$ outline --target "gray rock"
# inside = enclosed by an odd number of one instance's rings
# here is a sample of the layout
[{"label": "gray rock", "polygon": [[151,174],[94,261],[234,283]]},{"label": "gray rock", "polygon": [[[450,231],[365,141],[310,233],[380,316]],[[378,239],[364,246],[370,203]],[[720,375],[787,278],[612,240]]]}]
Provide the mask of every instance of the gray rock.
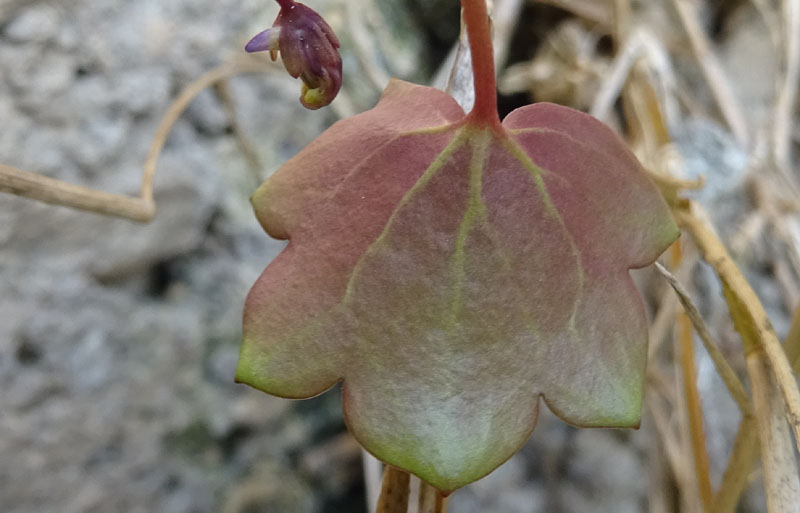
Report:
[{"label": "gray rock", "polygon": [[2,32],[2,37],[13,43],[40,43],[49,41],[57,34],[61,16],[55,6],[47,3],[40,3],[42,4],[33,5],[22,11],[19,16],[10,21]]}]

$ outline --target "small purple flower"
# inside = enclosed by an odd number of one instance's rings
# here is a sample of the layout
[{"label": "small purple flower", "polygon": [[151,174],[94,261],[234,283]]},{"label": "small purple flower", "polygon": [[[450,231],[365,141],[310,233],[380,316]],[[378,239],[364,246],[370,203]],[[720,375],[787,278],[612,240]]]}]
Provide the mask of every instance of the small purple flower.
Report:
[{"label": "small purple flower", "polygon": [[330,27],[318,13],[303,4],[288,0],[277,0],[281,7],[279,14],[271,28],[256,35],[245,47],[247,52],[269,51],[272,59],[276,60],[279,51],[286,69],[292,77],[300,77],[303,82],[300,101],[306,108],[317,109],[328,105],[336,96],[341,86],[342,76],[342,61],[337,49],[341,45]]}]

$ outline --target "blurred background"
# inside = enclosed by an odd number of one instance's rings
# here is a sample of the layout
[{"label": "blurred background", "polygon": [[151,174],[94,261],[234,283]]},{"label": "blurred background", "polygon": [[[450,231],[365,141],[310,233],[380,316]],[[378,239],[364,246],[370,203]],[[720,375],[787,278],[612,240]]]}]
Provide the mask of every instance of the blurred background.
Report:
[{"label": "blurred background", "polygon": [[[372,107],[390,76],[445,87],[460,31],[458,0],[308,0],[330,23],[343,42],[344,88],[331,108],[310,113],[297,102],[300,85],[282,71],[236,77],[200,94],[175,125],[159,162],[155,186],[158,216],[146,226],[0,194],[0,510],[4,513],[334,513],[368,511],[361,450],[345,430],[337,389],[305,402],[277,399],[233,383],[241,332],[241,310],[250,285],[284,244],[267,238],[256,221],[247,200],[260,182],[339,118]],[[798,295],[798,236],[792,167],[775,160],[769,150],[786,64],[787,29],[780,2],[765,0],[495,0],[501,114],[533,101],[552,101],[595,113],[622,133],[648,167],[690,180],[703,175],[707,186],[693,195],[707,210],[764,303],[780,336],[785,336]],[[213,67],[243,59],[246,40],[271,25],[279,8],[270,0],[59,0],[0,0],[0,163],[113,193],[138,194],[144,160],[161,117],[182,89]],[[538,427],[522,451],[490,476],[453,494],[450,513],[700,512],[672,339],[676,301],[651,269],[635,273],[654,323],[645,416],[640,430],[578,430],[565,425],[543,408]],[[739,413],[702,349],[697,350],[697,383],[703,403],[712,484],[719,484],[738,427]],[[682,276],[726,355],[740,371],[744,360],[714,276],[687,247]],[[664,111],[660,124],[645,124],[636,103],[617,99],[629,71],[633,85],[649,84],[640,111],[656,100]],[[738,512],[766,511],[758,466]],[[799,137],[796,125],[788,137],[795,147]]]}]

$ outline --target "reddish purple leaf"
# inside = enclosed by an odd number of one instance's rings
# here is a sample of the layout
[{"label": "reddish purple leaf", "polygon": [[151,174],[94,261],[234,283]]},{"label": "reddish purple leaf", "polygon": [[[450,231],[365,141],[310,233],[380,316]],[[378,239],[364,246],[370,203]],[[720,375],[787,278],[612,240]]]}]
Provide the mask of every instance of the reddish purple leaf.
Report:
[{"label": "reddish purple leaf", "polygon": [[365,448],[384,461],[414,473],[446,492],[485,476],[523,445],[535,425],[540,395],[563,420],[579,426],[637,427],[640,418],[647,338],[644,310],[628,271],[651,263],[679,234],[667,206],[634,157],[608,128],[584,113],[551,104],[529,105],[510,114],[500,130],[471,124],[450,96],[433,89],[393,80],[376,108],[333,126],[271,177],[252,197],[257,216],[270,236],[291,240],[287,248],[268,266],[248,296],[244,320],[244,341],[236,379],[272,394],[295,398],[314,397],[343,379],[344,410],[348,426]]}]

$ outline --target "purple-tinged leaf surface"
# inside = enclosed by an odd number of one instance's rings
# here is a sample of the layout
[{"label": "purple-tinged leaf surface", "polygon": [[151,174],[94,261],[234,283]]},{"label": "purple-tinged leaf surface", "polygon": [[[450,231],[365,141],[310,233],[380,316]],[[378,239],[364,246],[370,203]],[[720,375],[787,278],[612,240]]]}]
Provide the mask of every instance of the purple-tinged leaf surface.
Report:
[{"label": "purple-tinged leaf surface", "polygon": [[388,463],[413,472],[443,491],[451,491],[483,476],[504,462],[525,442],[535,424],[540,396],[564,421],[581,426],[633,427],[639,425],[647,339],[644,310],[627,270],[650,264],[679,234],[663,199],[623,143],[603,124],[575,110],[548,104],[527,106],[508,115],[501,132],[470,124],[450,96],[433,89],[393,80],[376,109],[338,123],[280,169],[252,197],[257,216],[269,235],[291,241],[253,286],[245,309],[244,340],[236,379],[272,394],[295,398],[313,397],[343,380],[344,411],[349,428],[366,449]]}]

